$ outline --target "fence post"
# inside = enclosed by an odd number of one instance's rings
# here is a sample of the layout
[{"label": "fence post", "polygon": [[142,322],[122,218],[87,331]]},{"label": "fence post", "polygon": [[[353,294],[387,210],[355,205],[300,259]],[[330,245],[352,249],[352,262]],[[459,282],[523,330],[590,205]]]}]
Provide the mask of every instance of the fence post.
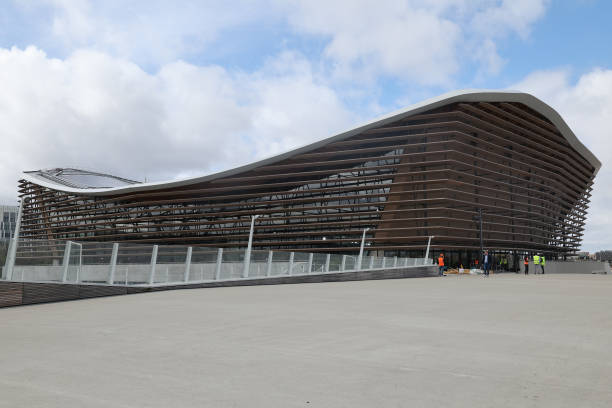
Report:
[{"label": "fence post", "polygon": [[313,259],[314,254],[312,253],[309,254],[308,262],[307,273],[310,274],[312,273],[312,269]]},{"label": "fence post", "polygon": [[273,255],[273,251],[269,251],[268,255],[267,266],[266,276],[268,277],[271,276],[272,266]]},{"label": "fence post", "polygon": [[386,265],[386,257],[383,256],[382,263],[382,268],[384,269]]},{"label": "fence post", "polygon": [[373,255],[371,258],[370,256],[369,268],[367,269],[373,269],[374,263],[374,258],[375,258]]},{"label": "fence post", "polygon": [[62,282],[66,282],[67,280],[69,261],[72,243],[72,241],[66,241],[65,248],[62,265],[63,265],[63,271]]},{"label": "fence post", "polygon": [[153,248],[151,259],[151,267],[150,272],[149,283],[151,286],[154,282],[155,272],[157,259],[158,249],[158,245],[154,245]]},{"label": "fence post", "polygon": [[[114,280],[116,271],[117,258],[118,254],[119,243],[113,243],[112,254],[111,253],[110,266],[110,270],[109,275],[108,284],[114,284]],[[127,276],[127,269],[126,271],[126,278]]]},{"label": "fence post", "polygon": [[418,258],[414,258],[414,266],[417,266],[418,260]]},{"label": "fence post", "polygon": [[394,268],[398,266],[398,257],[396,256],[394,256],[393,262],[393,266]]},{"label": "fence post", "polygon": [[192,251],[192,247],[188,247],[187,252],[185,264],[185,269],[184,282],[188,282],[189,280],[190,269],[191,265]]},{"label": "fence post", "polygon": [[341,265],[340,267],[340,271],[344,272],[345,271],[346,263],[346,257],[347,257],[346,255],[342,255]]},{"label": "fence post", "polygon": [[288,274],[291,275],[292,275],[294,262],[294,252],[291,252],[290,255],[289,263]]},{"label": "fence post", "polygon": [[223,253],[223,248],[219,248],[217,254],[216,266],[215,275],[215,280],[220,280],[221,273],[221,269]]},{"label": "fence post", "polygon": [[330,262],[331,254],[327,254],[325,263],[325,267],[324,272],[329,272],[330,266]]}]

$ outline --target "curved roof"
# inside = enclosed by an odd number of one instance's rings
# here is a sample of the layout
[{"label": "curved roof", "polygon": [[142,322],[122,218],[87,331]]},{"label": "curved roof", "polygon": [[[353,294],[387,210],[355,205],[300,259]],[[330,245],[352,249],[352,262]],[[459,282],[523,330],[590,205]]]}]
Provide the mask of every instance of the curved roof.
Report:
[{"label": "curved roof", "polygon": [[99,173],[90,171],[71,168],[55,168],[42,170],[23,172],[30,178],[36,178],[38,185],[41,182],[49,182],[67,187],[81,189],[104,189],[122,187],[140,183],[139,182],[107,174]]},{"label": "curved roof", "polygon": [[387,115],[331,137],[319,141],[269,158],[231,169],[203,176],[170,181],[130,184],[130,179],[125,185],[109,187],[97,187],[93,186],[81,187],[73,186],[55,181],[50,178],[40,176],[41,171],[33,172],[24,172],[24,179],[48,188],[65,192],[89,195],[111,195],[134,192],[179,187],[209,181],[242,173],[258,167],[278,162],[298,154],[305,153],[321,147],[333,142],[340,141],[370,129],[382,126],[398,120],[446,105],[458,102],[511,102],[523,104],[544,116],[552,122],[572,147],[590,163],[595,169],[595,175],[601,167],[601,163],[590,150],[581,143],[563,119],[553,108],[534,96],[523,92],[508,90],[458,90],[429,99]]}]

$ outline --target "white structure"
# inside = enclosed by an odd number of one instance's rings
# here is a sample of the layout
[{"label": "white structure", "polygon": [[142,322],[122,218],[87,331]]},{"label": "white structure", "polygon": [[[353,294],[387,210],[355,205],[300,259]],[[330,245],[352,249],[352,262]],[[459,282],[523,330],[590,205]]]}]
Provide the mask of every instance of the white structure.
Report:
[{"label": "white structure", "polygon": [[16,224],[18,211],[18,207],[14,206],[0,205],[0,241],[5,240],[13,238],[15,231]]}]

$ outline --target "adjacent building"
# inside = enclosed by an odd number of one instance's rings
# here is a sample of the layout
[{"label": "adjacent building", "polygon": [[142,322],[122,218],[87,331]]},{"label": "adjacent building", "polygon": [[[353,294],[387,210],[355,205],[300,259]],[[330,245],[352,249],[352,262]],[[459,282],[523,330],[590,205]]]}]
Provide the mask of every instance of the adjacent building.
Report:
[{"label": "adjacent building", "polygon": [[5,241],[13,238],[15,232],[18,209],[18,207],[16,206],[0,205],[0,241]]},{"label": "adjacent building", "polygon": [[534,96],[519,91],[459,91],[432,99],[318,142],[255,163],[214,174],[177,181],[153,183],[140,183],[115,176],[74,169],[56,169],[24,172],[19,189],[22,205],[21,238],[91,241],[124,241],[232,248],[246,246],[252,217],[256,215],[253,248],[350,253],[357,251],[364,231],[369,251],[390,256],[422,256],[430,236],[434,251],[445,251],[453,263],[467,264],[478,256],[481,245],[495,252],[518,254],[541,252],[552,258],[573,254],[580,248],[593,180],[602,163],[581,143],[557,112]]}]

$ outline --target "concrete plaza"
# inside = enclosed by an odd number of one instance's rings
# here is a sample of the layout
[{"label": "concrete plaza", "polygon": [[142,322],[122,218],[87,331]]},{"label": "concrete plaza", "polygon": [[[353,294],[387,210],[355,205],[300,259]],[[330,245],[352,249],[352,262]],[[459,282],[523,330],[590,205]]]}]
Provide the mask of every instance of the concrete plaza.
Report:
[{"label": "concrete plaza", "polygon": [[184,290],[142,294],[0,309],[0,407],[411,407],[612,407],[612,275],[520,275],[508,274],[489,277],[470,276]]}]

